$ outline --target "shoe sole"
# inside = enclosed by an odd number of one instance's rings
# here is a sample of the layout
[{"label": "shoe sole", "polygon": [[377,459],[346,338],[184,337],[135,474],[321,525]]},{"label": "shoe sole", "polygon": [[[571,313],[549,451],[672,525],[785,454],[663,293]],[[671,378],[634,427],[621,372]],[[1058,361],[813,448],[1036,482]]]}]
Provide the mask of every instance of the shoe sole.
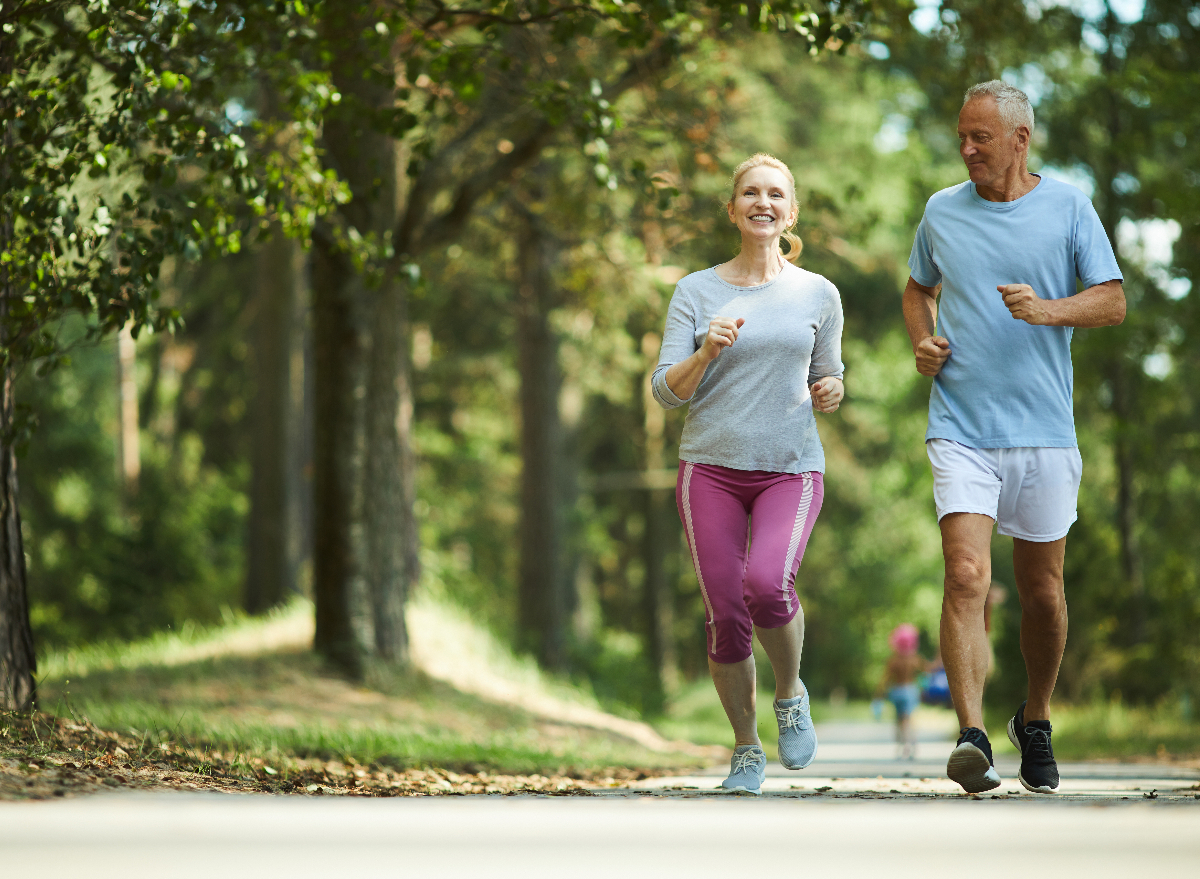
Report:
[{"label": "shoe sole", "polygon": [[815,754],[814,757],[807,762],[800,765],[790,765],[781,760],[780,764],[783,768],[794,771],[806,769],[815,761]]},{"label": "shoe sole", "polygon": [[721,793],[736,794],[743,794],[755,796],[761,796],[761,788],[755,789],[751,789],[741,786],[733,788],[727,788],[719,786],[716,790]]},{"label": "shoe sole", "polygon": [[[1060,786],[1050,787],[1045,785],[1041,786],[1032,785],[1024,779],[1023,775],[1018,771],[1018,780],[1027,791],[1035,793],[1054,794],[1058,792]],[[1016,717],[1015,715],[1009,720],[1007,730],[1009,739],[1012,745],[1021,753],[1023,759],[1023,751],[1016,734],[1015,723]]]},{"label": "shoe sole", "polygon": [[817,750],[815,747],[813,754],[804,764],[792,765],[780,758],[780,763],[785,769],[792,770],[801,770],[809,767],[815,760]]},{"label": "shoe sole", "polygon": [[949,759],[947,766],[947,777],[959,784],[967,793],[979,793],[994,789],[1002,784],[1000,778],[982,750],[967,741],[956,747]]}]

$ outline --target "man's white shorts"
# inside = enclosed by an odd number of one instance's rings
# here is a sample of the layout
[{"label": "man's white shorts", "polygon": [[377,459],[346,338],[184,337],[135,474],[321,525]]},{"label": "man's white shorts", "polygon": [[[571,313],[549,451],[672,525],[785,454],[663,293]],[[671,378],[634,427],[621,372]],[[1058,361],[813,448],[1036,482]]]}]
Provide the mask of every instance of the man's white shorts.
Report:
[{"label": "man's white shorts", "polygon": [[1077,448],[1026,447],[993,449],[977,449],[946,439],[932,439],[926,442],[934,478],[934,496],[938,520],[951,513],[973,513],[987,515],[995,520],[1000,534],[1035,542],[1051,542],[1066,536],[1070,526],[1077,518],[1077,500],[1082,470],[1081,456]]}]

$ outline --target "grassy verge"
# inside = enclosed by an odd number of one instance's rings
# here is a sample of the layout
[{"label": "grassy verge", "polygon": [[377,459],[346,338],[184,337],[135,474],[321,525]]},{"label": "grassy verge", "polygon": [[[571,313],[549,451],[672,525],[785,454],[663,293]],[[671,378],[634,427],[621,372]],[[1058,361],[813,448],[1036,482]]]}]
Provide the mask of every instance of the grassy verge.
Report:
[{"label": "grassy verge", "polygon": [[[481,699],[415,670],[372,667],[363,682],[352,682],[328,672],[306,646],[311,641],[311,606],[300,602],[265,619],[230,618],[224,626],[162,634],[134,644],[107,644],[41,657],[38,715],[0,717],[0,796],[45,796],[106,785],[210,787],[217,789],[383,794],[571,789],[693,767],[702,760],[694,754],[654,752],[614,732],[528,710],[519,700]],[[528,673],[513,685],[584,706],[595,701],[557,681],[526,680]],[[445,630],[457,632],[448,610]],[[507,667],[524,667],[511,656]]]},{"label": "grassy verge", "polygon": [[306,760],[281,752],[270,758],[251,751],[219,749],[206,742],[190,742],[176,732],[173,740],[154,741],[148,733],[122,735],[96,726],[42,713],[24,714],[0,712],[0,800],[41,799],[118,788],[150,790],[168,789],[230,793],[260,793],[359,796],[407,796],[534,791],[561,794],[585,793],[596,786],[615,786],[638,775],[627,770],[581,777],[574,776],[518,775],[489,772],[458,773],[443,768],[402,770],[349,758],[341,760]]},{"label": "grassy verge", "polygon": [[485,703],[414,671],[404,675],[375,668],[362,685],[325,673],[316,657],[304,650],[255,656],[215,658],[173,666],[153,666],[105,671],[42,684],[42,707],[50,713],[143,739],[150,745],[186,741],[229,752],[242,752],[277,761],[287,758],[358,761],[401,769],[436,766],[457,771],[498,771],[512,773],[594,773],[616,765],[666,769],[678,764],[680,756],[657,754],[600,731],[551,724],[512,706]]},{"label": "grassy verge", "polygon": [[[1111,760],[1195,762],[1200,759],[1200,720],[1185,717],[1178,702],[1171,699],[1155,706],[1130,706],[1117,701],[1078,705],[1053,704],[1054,748],[1056,757],[1062,760]],[[990,712],[986,718],[990,728],[1005,730],[1010,715]]]}]

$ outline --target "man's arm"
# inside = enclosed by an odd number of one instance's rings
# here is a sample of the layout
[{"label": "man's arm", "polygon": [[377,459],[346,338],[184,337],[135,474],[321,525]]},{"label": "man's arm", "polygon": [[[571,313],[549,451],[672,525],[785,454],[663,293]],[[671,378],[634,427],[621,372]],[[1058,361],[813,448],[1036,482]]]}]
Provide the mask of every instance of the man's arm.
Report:
[{"label": "man's arm", "polygon": [[1032,325],[1045,326],[1065,326],[1079,328],[1091,328],[1116,325],[1122,322],[1126,313],[1126,301],[1121,280],[1111,280],[1088,288],[1072,296],[1060,299],[1048,300],[1039,298],[1031,286],[1023,284],[1001,285],[997,287],[1014,319],[1023,320]]},{"label": "man's arm", "polygon": [[913,348],[917,370],[921,375],[936,376],[950,354],[949,343],[945,338],[934,335],[938,308],[937,297],[940,287],[927,287],[918,283],[910,275],[904,291],[902,304],[905,323]]}]

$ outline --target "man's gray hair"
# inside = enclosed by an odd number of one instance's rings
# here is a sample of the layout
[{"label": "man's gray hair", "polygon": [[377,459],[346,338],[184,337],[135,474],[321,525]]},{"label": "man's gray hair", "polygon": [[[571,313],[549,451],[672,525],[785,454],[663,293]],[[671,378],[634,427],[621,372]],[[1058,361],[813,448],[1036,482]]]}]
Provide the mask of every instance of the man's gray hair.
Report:
[{"label": "man's gray hair", "polygon": [[1013,133],[1020,125],[1026,125],[1031,137],[1034,130],[1034,114],[1028,97],[1022,90],[1000,80],[991,80],[973,86],[966,91],[963,102],[964,106],[973,99],[988,96],[995,98],[1001,119],[1008,133]]}]

